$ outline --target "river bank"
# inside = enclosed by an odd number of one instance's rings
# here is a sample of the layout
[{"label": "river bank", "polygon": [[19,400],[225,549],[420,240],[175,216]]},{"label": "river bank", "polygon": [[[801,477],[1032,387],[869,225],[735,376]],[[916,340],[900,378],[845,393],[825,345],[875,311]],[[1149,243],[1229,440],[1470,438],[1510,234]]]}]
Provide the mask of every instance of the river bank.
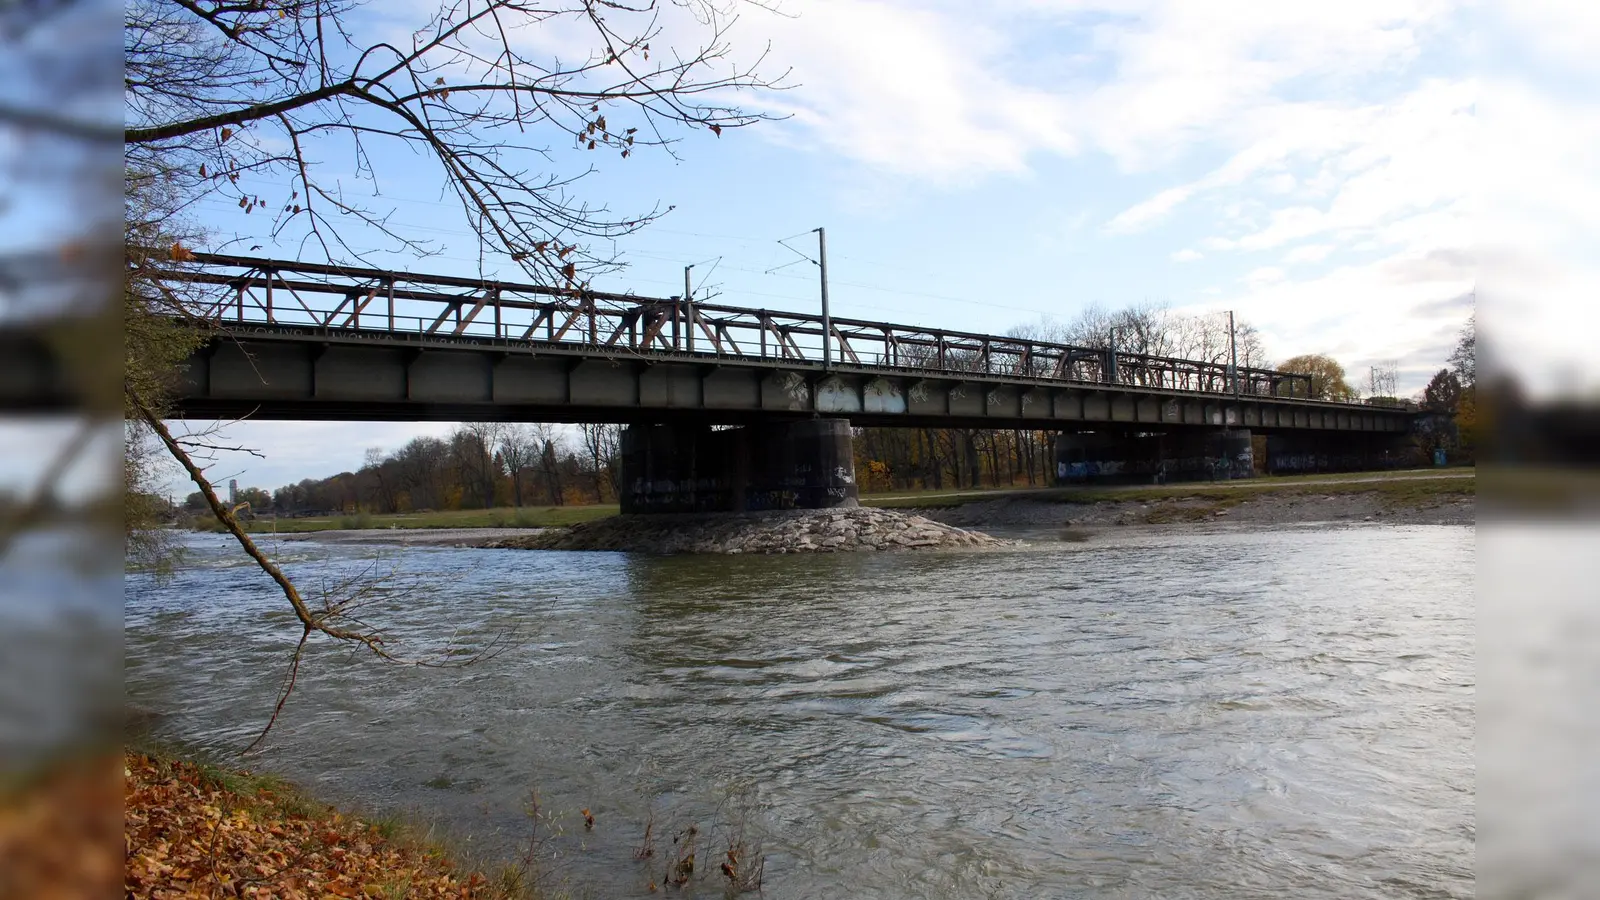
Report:
[{"label": "river bank", "polygon": [[293,898],[329,897],[481,898],[495,900],[534,896],[511,869],[491,878],[455,863],[443,848],[406,835],[394,821],[367,821],[311,799],[278,778],[198,763],[169,756],[130,751],[124,755],[125,895],[131,898],[213,897],[218,896]]},{"label": "river bank", "polygon": [[894,507],[864,506],[859,509],[603,518],[562,528],[391,528],[332,530],[279,536],[285,540],[314,540],[325,543],[564,550],[609,550],[654,553],[789,553],[945,549],[989,549],[1018,545],[984,533],[988,529],[1069,529],[1077,538],[1101,531],[1143,528],[1166,530],[1268,529],[1280,526],[1325,524],[1472,525],[1476,520],[1475,478],[1469,473],[1311,481],[1256,481],[1149,488],[1068,489],[935,495],[880,499]]},{"label": "river bank", "polygon": [[1139,496],[1124,500],[1107,499],[1072,501],[1025,496],[984,500],[922,512],[929,517],[958,527],[1007,528],[1058,527],[1080,529],[1104,529],[1142,526],[1193,531],[1218,527],[1260,529],[1295,524],[1378,523],[1400,525],[1473,525],[1476,520],[1475,495],[1460,485],[1447,485],[1445,489],[1401,494],[1382,491],[1282,491],[1224,488],[1165,496]]},{"label": "river bank", "polygon": [[386,545],[499,549],[637,552],[658,555],[693,554],[766,554],[997,549],[1017,545],[977,531],[937,521],[911,511],[864,508],[777,511],[742,514],[672,514],[630,517],[614,516],[565,528],[521,529],[506,528],[345,530],[283,535],[282,540],[354,545],[381,544]]},{"label": "river bank", "polygon": [[1014,544],[982,533],[901,511],[863,507],[820,510],[794,510],[742,515],[712,514],[615,517],[560,530],[550,529],[533,535],[501,538],[479,546],[536,550],[606,550],[669,554],[692,553],[741,554],[832,553],[836,552],[1000,549]]}]

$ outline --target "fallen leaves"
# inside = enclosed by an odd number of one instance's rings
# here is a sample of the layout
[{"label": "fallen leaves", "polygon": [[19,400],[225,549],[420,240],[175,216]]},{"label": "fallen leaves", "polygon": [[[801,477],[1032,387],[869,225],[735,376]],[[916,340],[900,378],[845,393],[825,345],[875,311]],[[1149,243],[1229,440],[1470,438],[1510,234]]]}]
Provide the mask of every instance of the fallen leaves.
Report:
[{"label": "fallen leaves", "polygon": [[435,852],[388,839],[370,825],[329,810],[308,810],[304,801],[261,786],[230,790],[197,766],[132,754],[126,756],[125,811],[125,896],[131,898],[249,897],[314,898],[479,898],[493,896],[481,875],[458,873]]},{"label": "fallen leaves", "polygon": [[114,896],[116,888],[116,861],[120,768],[117,756],[105,755],[71,760],[23,785],[0,785],[0,898],[66,898]]}]

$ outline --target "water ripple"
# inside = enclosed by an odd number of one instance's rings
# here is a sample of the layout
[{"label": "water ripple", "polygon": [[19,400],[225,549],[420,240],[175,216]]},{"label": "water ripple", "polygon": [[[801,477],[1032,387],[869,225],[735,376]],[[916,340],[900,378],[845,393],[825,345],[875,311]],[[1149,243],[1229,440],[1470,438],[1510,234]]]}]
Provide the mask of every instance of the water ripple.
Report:
[{"label": "water ripple", "polygon": [[[1469,529],[1416,527],[1159,536],[1022,553],[699,559],[593,554],[284,545],[273,550],[303,585],[323,585],[381,569],[402,581],[367,611],[405,643],[517,636],[511,651],[462,671],[427,671],[384,665],[320,643],[312,648],[299,688],[258,765],[278,769],[337,799],[424,812],[487,847],[520,853],[527,831],[523,803],[536,787],[547,810],[594,809],[603,827],[561,839],[565,870],[597,896],[643,896],[651,874],[631,857],[647,818],[728,828],[737,817],[766,840],[769,897],[1471,897],[1474,790],[1473,532]],[[216,748],[242,747],[265,720],[296,633],[280,596],[216,537],[193,538],[193,565],[165,585],[130,576],[125,613],[128,696],[162,735]]]}]

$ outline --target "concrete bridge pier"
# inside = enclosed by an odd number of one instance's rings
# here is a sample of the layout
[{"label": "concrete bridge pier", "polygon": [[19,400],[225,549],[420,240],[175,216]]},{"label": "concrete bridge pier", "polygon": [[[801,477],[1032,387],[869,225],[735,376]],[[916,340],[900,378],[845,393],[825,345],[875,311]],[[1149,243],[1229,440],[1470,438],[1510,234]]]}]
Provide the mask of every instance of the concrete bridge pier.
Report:
[{"label": "concrete bridge pier", "polygon": [[1114,431],[1066,432],[1056,435],[1057,481],[1061,483],[1148,483],[1160,480],[1180,481],[1227,480],[1253,477],[1255,473],[1255,440],[1250,430],[1234,428],[1176,433],[1141,433],[1128,430]]},{"label": "concrete bridge pier", "polygon": [[623,431],[620,448],[621,511],[626,514],[833,508],[857,506],[858,497],[849,420],[837,418],[817,418],[721,429],[685,424],[629,426]]},{"label": "concrete bridge pier", "polygon": [[1366,470],[1395,468],[1424,463],[1414,436],[1408,432],[1390,433],[1368,433],[1353,432],[1315,435],[1289,433],[1269,436],[1266,445],[1266,468],[1272,474],[1288,474]]}]

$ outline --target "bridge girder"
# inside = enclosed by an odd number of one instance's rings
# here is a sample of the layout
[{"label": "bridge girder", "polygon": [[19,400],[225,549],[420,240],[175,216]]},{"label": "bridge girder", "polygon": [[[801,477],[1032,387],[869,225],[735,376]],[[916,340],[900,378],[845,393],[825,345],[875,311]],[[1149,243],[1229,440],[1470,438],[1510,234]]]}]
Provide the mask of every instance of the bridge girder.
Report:
[{"label": "bridge girder", "polygon": [[473,338],[399,339],[264,326],[237,330],[193,356],[177,403],[181,415],[208,418],[381,420],[743,423],[818,415],[847,417],[855,424],[880,426],[1066,429],[1110,426],[1149,431],[1241,427],[1263,432],[1304,430],[1398,432],[1409,429],[1410,412],[1267,396],[1235,396],[977,373],[942,373],[878,366],[821,366],[808,361],[730,358],[704,354],[646,355]]}]

